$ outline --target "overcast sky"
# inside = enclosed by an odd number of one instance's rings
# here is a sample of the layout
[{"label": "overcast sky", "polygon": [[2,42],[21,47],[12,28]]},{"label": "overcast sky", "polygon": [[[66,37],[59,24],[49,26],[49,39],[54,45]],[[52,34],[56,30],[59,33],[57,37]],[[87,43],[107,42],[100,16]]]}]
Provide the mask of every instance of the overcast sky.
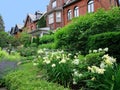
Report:
[{"label": "overcast sky", "polygon": [[11,27],[14,27],[16,23],[17,24],[23,24],[23,20],[25,20],[27,14],[30,13],[34,14],[36,10],[37,12],[38,10],[44,12],[46,11],[46,7],[49,3],[49,0],[1,0],[0,3],[0,14],[2,15],[4,22],[5,26],[5,30],[8,31],[10,31]]}]

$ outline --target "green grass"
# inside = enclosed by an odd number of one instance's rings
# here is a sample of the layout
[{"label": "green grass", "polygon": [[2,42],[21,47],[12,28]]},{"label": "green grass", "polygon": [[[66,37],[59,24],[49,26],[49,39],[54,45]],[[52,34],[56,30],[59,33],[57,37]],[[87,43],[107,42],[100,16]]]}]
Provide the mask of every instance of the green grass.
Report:
[{"label": "green grass", "polygon": [[28,63],[24,64],[20,65],[20,66],[16,71],[11,73],[6,76],[5,77],[5,85],[7,86],[8,90],[69,90],[67,89],[66,89],[63,87],[59,85],[54,83],[48,82],[42,79],[37,77],[37,76],[39,69],[31,63]]}]

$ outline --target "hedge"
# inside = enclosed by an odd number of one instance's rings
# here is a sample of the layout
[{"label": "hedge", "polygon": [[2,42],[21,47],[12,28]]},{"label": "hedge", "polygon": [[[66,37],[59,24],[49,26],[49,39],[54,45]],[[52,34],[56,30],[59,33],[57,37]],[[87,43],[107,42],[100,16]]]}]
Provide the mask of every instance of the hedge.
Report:
[{"label": "hedge", "polygon": [[54,42],[54,34],[50,35],[52,34],[48,35],[44,35],[43,37],[41,37],[39,42],[40,44],[44,44]]},{"label": "hedge", "polygon": [[55,34],[55,44],[56,48],[60,48],[65,49],[72,51],[76,51],[80,50],[82,53],[86,53],[85,50],[87,41],[89,36],[102,33],[104,32],[115,31],[120,31],[120,16],[119,18],[120,12],[120,8],[114,8],[108,11],[100,10],[97,11],[97,12],[90,14],[86,14],[88,15],[77,17],[79,18],[74,18],[71,23],[62,28],[58,31]]},{"label": "hedge", "polygon": [[120,50],[119,52],[120,48],[120,32],[105,32],[107,33],[97,34],[89,37],[87,44],[87,50],[91,49],[90,50],[101,48],[105,48],[108,47],[109,48],[108,53],[112,56],[116,58],[118,59],[116,60],[120,60]]}]

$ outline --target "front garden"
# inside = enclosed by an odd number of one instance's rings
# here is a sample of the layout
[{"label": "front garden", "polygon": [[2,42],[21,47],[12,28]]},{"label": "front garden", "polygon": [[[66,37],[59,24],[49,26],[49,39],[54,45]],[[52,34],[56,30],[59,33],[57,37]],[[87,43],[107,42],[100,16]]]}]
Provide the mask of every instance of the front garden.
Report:
[{"label": "front garden", "polygon": [[[4,61],[14,62],[16,63],[14,68],[10,68],[1,74],[0,75],[0,85],[5,87],[9,90],[120,90],[120,67],[119,63],[120,57],[120,29],[120,8],[114,8],[108,11],[100,10],[98,12],[90,14],[76,18],[74,18],[70,24],[64,27],[59,29],[54,33],[50,32],[51,33],[40,38],[35,38],[31,41],[27,40],[31,37],[25,35],[25,38],[18,39],[22,42],[16,43],[11,44],[11,49],[7,50],[4,46],[0,51],[0,63]],[[14,45],[14,50],[13,48]]]}]

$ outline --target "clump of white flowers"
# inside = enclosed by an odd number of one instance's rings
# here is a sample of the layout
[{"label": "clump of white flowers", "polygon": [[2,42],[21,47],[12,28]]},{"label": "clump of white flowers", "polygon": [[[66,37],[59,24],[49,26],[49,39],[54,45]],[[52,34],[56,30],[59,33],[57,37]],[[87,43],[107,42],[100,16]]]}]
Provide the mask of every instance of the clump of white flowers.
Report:
[{"label": "clump of white flowers", "polygon": [[73,84],[77,84],[78,80],[83,76],[83,74],[78,72],[78,70],[74,69],[73,70],[73,75],[72,73],[73,79]]},{"label": "clump of white flowers", "polygon": [[100,66],[101,67],[94,66],[90,66],[92,67],[88,66],[88,70],[92,72],[93,73],[104,74],[105,70],[106,67],[111,66],[116,62],[116,59],[112,57],[111,57],[107,54],[102,57],[103,61],[101,61]]},{"label": "clump of white flowers", "polygon": [[95,66],[89,67],[88,65],[88,71],[89,69],[92,73],[103,74],[104,74],[105,69],[100,68],[100,67]]},{"label": "clump of white flowers", "polygon": [[101,48],[100,48],[97,50],[89,50],[89,53],[93,53],[104,52],[108,52],[108,48],[107,47],[103,49]]}]

